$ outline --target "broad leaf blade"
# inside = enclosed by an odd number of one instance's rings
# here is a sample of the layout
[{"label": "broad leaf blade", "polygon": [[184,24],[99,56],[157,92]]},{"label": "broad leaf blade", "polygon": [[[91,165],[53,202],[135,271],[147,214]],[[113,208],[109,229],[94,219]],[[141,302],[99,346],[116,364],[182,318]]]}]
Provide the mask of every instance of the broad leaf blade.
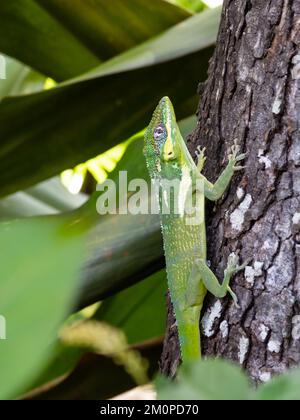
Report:
[{"label": "broad leaf blade", "polygon": [[70,308],[71,303],[78,280],[78,275],[83,256],[83,241],[81,235],[76,234],[69,225],[68,221],[60,217],[43,218],[19,220],[12,222],[4,222],[0,224],[1,272],[0,286],[1,290],[0,301],[0,312],[6,318],[7,340],[0,342],[0,398],[8,398],[16,396],[37,374],[44,365],[51,354],[51,346],[55,340],[59,324]]},{"label": "broad leaf blade", "polygon": [[[219,11],[208,14],[205,12],[185,21],[184,31],[180,25],[178,43],[174,43],[175,27],[168,36],[164,35],[162,44],[157,38],[153,51],[154,57],[149,66],[149,42],[137,56],[131,51],[128,57],[113,63],[110,71],[106,63],[104,69],[99,68],[99,77],[95,73],[75,82],[66,84],[46,92],[2,101],[0,108],[1,143],[0,156],[0,176],[1,184],[0,195],[5,195],[27,187],[55,175],[64,169],[86,160],[106,150],[143,129],[149,122],[153,110],[162,96],[169,95],[173,101],[179,117],[189,115],[195,107],[197,99],[195,95],[197,83],[206,77],[207,65],[217,33],[216,23]],[[201,35],[201,22],[211,29],[209,34]],[[132,69],[117,74],[115,65]],[[159,54],[159,48],[168,53],[166,58]],[[188,41],[193,33],[198,43]]]},{"label": "broad leaf blade", "polygon": [[255,395],[255,400],[300,400],[300,369],[294,369],[287,373],[274,378],[268,383],[259,386]]},{"label": "broad leaf blade", "polygon": [[104,216],[99,220],[99,224],[95,226],[88,240],[88,244],[87,253],[88,257],[83,272],[79,306],[86,306],[111,295],[143,279],[149,275],[163,267],[164,263],[159,218],[153,215],[129,215]]},{"label": "broad leaf blade", "polygon": [[161,34],[126,52],[115,57],[92,70],[82,77],[73,80],[81,81],[89,77],[99,77],[100,75],[111,74],[128,70],[132,70],[166,62],[203,50],[214,45],[217,35],[220,18],[220,8],[216,8],[191,17],[178,24]]},{"label": "broad leaf blade", "polygon": [[52,16],[62,23],[90,50],[100,59],[104,61],[145,41],[162,32],[183,20],[191,16],[191,13],[179,7],[175,7],[167,1],[163,0],[122,0],[109,1],[105,0],[71,0],[73,2],[57,0],[36,0],[40,5],[51,13]]},{"label": "broad leaf blade", "polygon": [[61,183],[59,178],[57,177],[43,182],[23,192],[21,191],[11,195],[0,201],[0,220],[5,219],[11,219],[45,215],[52,215],[73,210],[83,205],[89,197],[84,194],[73,195],[66,190]]},{"label": "broad leaf blade", "polygon": [[40,74],[34,71],[28,67],[15,60],[10,57],[4,57],[5,61],[6,69],[6,79],[0,81],[0,100],[7,96],[13,96],[32,93],[42,90],[44,86],[46,78]]},{"label": "broad leaf blade", "polygon": [[[85,219],[90,217],[94,220],[93,227],[88,236],[87,243],[87,260],[83,271],[79,305],[83,307],[112,295],[147,277],[164,266],[162,242],[159,217],[155,215],[134,215],[130,214],[122,215],[108,215],[94,218],[96,210],[99,193],[94,193],[88,203],[78,211],[79,217]],[[110,177],[118,188],[119,182],[119,174],[123,171],[127,172],[128,183],[133,179],[141,178],[149,182],[149,177],[143,153],[143,137],[140,136],[130,144],[123,158]],[[145,198],[149,198],[147,192]],[[143,247],[139,246],[142,242]]]},{"label": "broad leaf blade", "polygon": [[158,399],[163,400],[246,400],[251,399],[252,393],[246,375],[237,367],[228,362],[218,359],[210,360],[195,362],[182,367],[179,372],[177,382],[170,382],[162,378],[157,382],[158,392]]},{"label": "broad leaf blade", "polygon": [[[96,215],[96,206],[98,194],[97,192],[84,207],[79,210],[75,210],[75,214],[83,220],[93,218],[93,226],[87,237],[87,249],[84,266],[81,277],[81,283],[78,306],[83,307],[111,295],[152,274],[164,266],[163,252],[159,218],[155,215],[141,216],[126,215],[122,216],[114,215],[101,217]],[[1,200],[0,214],[12,217],[29,216],[48,213],[60,211],[62,206],[61,201],[70,203],[69,195],[65,192],[57,197],[58,190],[53,186],[54,199],[52,193],[52,184],[48,195],[49,182],[31,189],[29,193],[19,193],[8,198]],[[129,181],[135,178],[140,178],[148,180],[148,174],[143,153],[143,140],[142,135],[131,143],[121,161],[115,170],[110,176],[118,186],[119,171],[127,171]],[[195,118],[191,117],[179,123],[181,132],[185,136],[192,131],[195,123]],[[69,207],[77,207],[76,197]]]},{"label": "broad leaf blade", "polygon": [[135,45],[164,30],[185,18],[190,17],[189,13],[162,0],[151,0],[151,8],[149,0],[116,0],[112,1],[102,0],[74,0],[70,1],[44,0],[19,0],[17,1],[1,1],[0,6],[0,51],[14,57],[58,81],[68,79],[87,71],[100,64],[104,60]]},{"label": "broad leaf blade", "polygon": [[126,334],[128,342],[131,344],[137,343],[163,336],[165,329],[166,318],[165,297],[167,287],[165,270],[162,270],[141,282],[106,300],[95,315],[95,318],[101,321],[105,321],[121,329]]}]

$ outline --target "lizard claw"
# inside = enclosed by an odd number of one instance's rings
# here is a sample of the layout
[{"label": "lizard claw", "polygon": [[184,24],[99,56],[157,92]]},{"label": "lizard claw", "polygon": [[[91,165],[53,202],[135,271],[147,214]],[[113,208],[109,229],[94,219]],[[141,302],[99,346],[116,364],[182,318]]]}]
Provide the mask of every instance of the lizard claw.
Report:
[{"label": "lizard claw", "polygon": [[197,165],[197,167],[200,173],[203,169],[206,161],[205,150],[206,152],[206,147],[202,148],[199,145],[196,150],[196,156],[198,160]]},{"label": "lizard claw", "polygon": [[206,151],[206,147],[197,146],[196,148],[196,152],[195,152],[197,157],[200,155],[204,155],[205,151]]},{"label": "lizard claw", "polygon": [[[233,253],[231,254],[230,254],[228,258],[228,262],[226,270],[226,275],[230,277],[235,274],[244,269],[248,264],[251,260],[251,258],[247,259],[242,265],[239,265],[239,258],[237,254]],[[233,299],[234,303],[234,304],[237,308],[241,307],[238,304],[238,300],[236,295],[232,290],[228,284],[227,289],[228,293],[229,292]]]},{"label": "lizard claw", "polygon": [[229,155],[229,161],[232,162],[234,171],[236,171],[246,168],[243,166],[236,166],[236,162],[237,163],[245,159],[247,155],[247,153],[240,153],[239,155],[240,150],[240,146],[237,143],[237,139],[234,140],[234,144],[231,148],[231,152]]},{"label": "lizard claw", "polygon": [[240,307],[240,305],[238,303],[238,299],[236,295],[230,287],[229,288],[229,285],[227,289],[233,300],[234,304],[234,305],[238,310]]},{"label": "lizard claw", "polygon": [[234,171],[237,171],[245,169],[247,166],[235,166],[233,167]]},{"label": "lizard claw", "polygon": [[229,255],[228,260],[227,269],[231,274],[235,274],[242,270],[248,265],[251,260],[251,258],[248,258],[243,264],[239,265],[239,257],[234,253],[233,253]]},{"label": "lizard claw", "polygon": [[239,258],[237,254],[233,253],[231,253],[228,258],[227,266],[227,270],[231,272],[234,272],[238,266]]},{"label": "lizard claw", "polygon": [[243,153],[238,155],[237,155],[235,160],[237,161],[235,162],[238,162],[245,159],[248,155],[248,153]]}]

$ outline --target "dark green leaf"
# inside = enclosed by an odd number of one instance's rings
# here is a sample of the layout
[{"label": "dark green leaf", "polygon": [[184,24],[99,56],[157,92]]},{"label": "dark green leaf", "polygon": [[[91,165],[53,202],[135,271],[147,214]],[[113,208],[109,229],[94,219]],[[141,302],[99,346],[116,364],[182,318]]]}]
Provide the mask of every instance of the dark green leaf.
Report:
[{"label": "dark green leaf", "polygon": [[154,215],[128,215],[112,215],[99,217],[99,222],[93,229],[88,239],[87,250],[87,259],[82,278],[82,283],[80,295],[80,306],[83,307],[109,296],[143,279],[164,266],[163,255],[159,218]]},{"label": "dark green leaf", "polygon": [[203,2],[202,0],[170,0],[171,2],[187,9],[195,12],[199,12],[203,10],[207,7]]},{"label": "dark green leaf", "polygon": [[37,374],[47,361],[51,353],[51,346],[55,339],[59,324],[70,308],[78,280],[79,269],[82,263],[84,242],[81,235],[75,232],[68,220],[61,217],[47,217],[43,218],[18,220],[13,222],[1,222],[0,227],[0,246],[1,250],[0,259],[1,271],[0,286],[1,290],[0,299],[0,313],[6,318],[7,340],[1,341],[0,350],[0,398],[15,397]]},{"label": "dark green leaf", "polygon": [[165,330],[166,319],[165,296],[167,288],[166,277],[166,271],[162,270],[136,285],[129,288],[102,303],[99,310],[95,315],[96,319],[107,322],[121,329],[126,335],[128,342],[132,344],[148,340],[162,336]]},{"label": "dark green leaf", "polygon": [[1,1],[0,6],[0,50],[8,55],[13,56],[34,68],[58,81],[67,79],[81,74],[100,64],[104,60],[128,49],[163,31],[191,15],[188,12],[163,0],[106,0],[74,0],[70,1],[52,0],[19,0],[17,1]]},{"label": "dark green leaf", "polygon": [[216,37],[219,11],[215,10],[196,15],[168,31],[151,43],[147,43],[100,67],[98,71],[85,78],[39,94],[4,100],[0,103],[1,146],[0,151],[0,195],[5,195],[27,187],[52,176],[64,169],[86,160],[104,151],[141,130],[148,124],[152,112],[161,96],[169,95],[173,100],[178,117],[189,115],[196,107],[196,86],[200,79],[205,79],[208,60],[212,52],[212,46]]},{"label": "dark green leaf", "polygon": [[56,384],[58,380],[63,378],[67,375],[71,373],[74,368],[86,352],[86,349],[81,348],[77,347],[72,347],[66,346],[59,341],[57,341],[54,346],[51,353],[51,360],[46,367],[38,377],[31,383],[29,385],[25,391],[25,393],[29,392],[34,389],[42,386],[45,384],[50,383],[54,386],[53,382]]},{"label": "dark green leaf", "polygon": [[73,195],[68,192],[62,185],[59,178],[57,177],[43,182],[35,186],[24,192],[19,192],[0,200],[0,219],[19,218],[46,215],[57,214],[64,211],[70,211],[77,208],[85,203],[87,199],[87,196],[83,194]]},{"label": "dark green leaf", "polygon": [[[114,215],[101,217],[96,215],[96,202],[99,194],[97,192],[85,206],[74,214],[83,220],[92,217],[93,221],[93,227],[88,235],[86,242],[87,251],[85,255],[85,263],[81,278],[81,289],[78,306],[83,307],[109,296],[150,275],[164,266],[163,251],[159,219],[157,215],[139,216],[129,215],[124,216]],[[78,206],[82,199],[74,197],[70,200],[69,194],[57,186],[57,179],[32,188],[29,193],[19,193],[0,201],[0,216],[12,217],[29,216],[58,212],[62,210],[68,202],[71,209]],[[110,177],[118,183],[118,177],[119,171],[128,171],[128,181],[134,178],[142,178],[148,180],[148,174],[142,150],[144,145],[141,137],[132,142],[120,163]],[[183,134],[187,134],[192,131],[195,121],[194,116],[180,122],[180,128]],[[142,248],[139,244],[144,243]]]},{"label": "dark green leaf", "polygon": [[7,96],[12,96],[32,93],[43,89],[45,82],[46,78],[38,73],[32,70],[28,67],[9,57],[4,57],[5,61],[6,69],[6,79],[0,81],[0,99],[1,99]]}]

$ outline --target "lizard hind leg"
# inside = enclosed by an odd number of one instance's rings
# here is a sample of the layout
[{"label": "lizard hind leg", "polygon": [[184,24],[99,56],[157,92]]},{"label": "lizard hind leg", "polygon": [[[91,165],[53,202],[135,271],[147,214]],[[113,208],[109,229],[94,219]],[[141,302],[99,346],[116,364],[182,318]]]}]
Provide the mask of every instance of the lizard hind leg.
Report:
[{"label": "lizard hind leg", "polygon": [[242,265],[238,265],[238,257],[232,253],[229,257],[227,266],[224,273],[224,279],[222,285],[208,266],[206,261],[200,258],[196,259],[187,281],[187,289],[185,295],[179,303],[179,314],[178,326],[180,339],[181,353],[183,362],[197,359],[201,357],[200,334],[199,328],[200,316],[203,303],[207,290],[215,296],[219,298],[224,298],[228,292],[232,297],[235,305],[238,307],[238,300],[235,294],[229,286],[232,276],[243,269],[247,266],[248,261]]},{"label": "lizard hind leg", "polygon": [[211,270],[207,265],[205,261],[201,259],[196,259],[196,264],[199,271],[200,277],[208,291],[218,298],[224,298],[228,292],[232,296],[235,305],[238,307],[238,301],[237,297],[230,287],[230,281],[233,276],[238,272],[244,269],[248,262],[238,266],[238,258],[235,254],[231,254],[229,257],[227,266],[224,272],[224,279],[221,285],[218,280],[214,274]]}]

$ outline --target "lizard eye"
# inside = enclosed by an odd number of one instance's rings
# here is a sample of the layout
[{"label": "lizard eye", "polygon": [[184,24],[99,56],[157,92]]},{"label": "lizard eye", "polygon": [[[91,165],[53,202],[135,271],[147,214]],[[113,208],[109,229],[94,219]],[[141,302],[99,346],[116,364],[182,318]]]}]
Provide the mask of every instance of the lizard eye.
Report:
[{"label": "lizard eye", "polygon": [[153,136],[156,141],[160,141],[161,140],[165,137],[166,133],[166,128],[164,124],[159,124],[154,130]]}]

